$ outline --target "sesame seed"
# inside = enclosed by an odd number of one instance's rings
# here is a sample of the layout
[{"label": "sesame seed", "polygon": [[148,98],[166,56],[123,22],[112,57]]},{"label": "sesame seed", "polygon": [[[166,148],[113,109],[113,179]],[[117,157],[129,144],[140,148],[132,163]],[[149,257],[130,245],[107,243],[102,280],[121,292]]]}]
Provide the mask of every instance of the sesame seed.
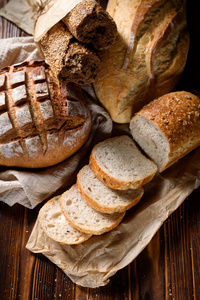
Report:
[{"label": "sesame seed", "polygon": [[183,120],[183,125],[186,126],[188,124],[186,120]]}]

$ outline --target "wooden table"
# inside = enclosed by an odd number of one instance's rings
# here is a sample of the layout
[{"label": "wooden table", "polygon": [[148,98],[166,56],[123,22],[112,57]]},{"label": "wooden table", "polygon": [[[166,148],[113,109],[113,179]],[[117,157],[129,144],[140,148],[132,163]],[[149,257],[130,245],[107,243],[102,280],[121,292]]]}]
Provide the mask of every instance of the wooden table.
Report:
[{"label": "wooden table", "polygon": [[[168,218],[149,244],[135,260],[129,265],[115,274],[111,279],[109,284],[104,287],[92,289],[88,288],[83,288],[73,283],[61,270],[42,255],[36,255],[27,250],[25,247],[39,211],[40,205],[31,210],[17,204],[12,207],[0,202],[0,237],[1,242],[0,255],[0,299],[5,300],[19,299],[24,300],[30,299],[35,300],[51,300],[55,299],[76,300],[92,299],[99,300],[135,299],[146,300],[162,300],[166,299],[181,300],[191,299],[200,300],[200,188],[193,192],[175,212]],[[194,72],[198,75],[200,62],[199,48],[195,48],[200,35],[200,29],[198,15],[194,6],[195,2],[190,0],[187,4],[188,6],[188,17],[189,27],[191,34],[191,48],[189,58],[189,68],[194,68]],[[0,17],[0,26],[1,38],[16,36],[26,36],[24,32],[11,23]],[[197,80],[200,76],[195,77],[191,77],[191,72],[186,69],[185,76],[189,84],[195,83],[194,89],[198,84]],[[0,0],[0,6],[6,5],[6,0]]]}]

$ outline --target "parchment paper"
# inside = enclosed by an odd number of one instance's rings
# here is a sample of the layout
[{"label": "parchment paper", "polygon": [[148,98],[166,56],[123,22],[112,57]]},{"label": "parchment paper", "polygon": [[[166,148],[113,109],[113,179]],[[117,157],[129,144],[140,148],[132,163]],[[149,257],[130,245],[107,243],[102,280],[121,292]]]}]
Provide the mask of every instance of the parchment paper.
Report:
[{"label": "parchment paper", "polygon": [[[35,42],[38,42],[42,37],[50,28],[67,15],[67,14],[71,10],[79,3],[84,0],[10,0],[8,4],[3,7],[0,11],[0,16],[2,16],[13,22],[22,29],[29,34],[34,35]],[[96,2],[95,0],[91,0],[89,1]]]},{"label": "parchment paper", "polygon": [[133,261],[137,256],[148,244],[157,231],[172,212],[176,210],[192,191],[200,186],[200,147],[166,171],[162,174],[157,174],[151,183],[146,185],[144,196],[138,205],[127,212],[121,224],[111,231],[100,236],[94,236],[87,241],[79,245],[74,246],[62,245],[50,239],[42,230],[37,220],[26,247],[31,251],[37,253],[42,253],[65,272],[69,276],[73,282],[82,286],[94,288],[106,285],[109,281],[110,277]]},{"label": "parchment paper", "polygon": [[[200,148],[198,148],[175,164],[163,173],[157,174],[153,180],[145,186],[145,192],[143,197],[139,204],[127,212],[121,224],[111,231],[101,236],[94,236],[87,241],[79,245],[73,246],[65,246],[51,240],[41,229],[37,220],[34,227],[27,244],[27,248],[31,251],[37,253],[42,253],[65,272],[69,276],[73,282],[82,286],[95,288],[107,284],[111,276],[115,274],[118,270],[126,266],[133,261],[140,252],[145,248],[157,231],[172,212],[176,210],[181,204],[191,193],[196,188],[200,187]],[[88,142],[78,153],[68,160],[54,167],[43,170],[37,170],[34,172],[2,168],[0,172],[0,199],[11,205],[17,202],[28,207],[33,207],[48,197],[57,189],[70,185],[71,179],[75,180],[77,169],[87,160],[87,156],[92,146],[97,142],[110,136],[112,129],[112,123],[108,115],[103,109],[93,102],[94,96],[90,87],[86,87],[87,97],[93,117],[93,130],[90,138]],[[21,39],[11,39],[1,41],[0,47],[0,61],[6,63],[28,57],[37,56],[38,53],[34,46],[33,38],[23,38]],[[6,15],[4,10],[4,16],[13,21],[21,28],[33,35],[33,28],[30,21],[30,1],[21,0],[13,0],[8,3],[13,8],[7,10]],[[114,134],[124,133],[124,126],[114,126]],[[17,19],[16,16],[16,7],[20,7],[18,4],[22,6],[17,11]],[[125,131],[129,133],[126,126]],[[2,9],[0,15],[3,15]],[[25,17],[25,10],[27,13]]]}]

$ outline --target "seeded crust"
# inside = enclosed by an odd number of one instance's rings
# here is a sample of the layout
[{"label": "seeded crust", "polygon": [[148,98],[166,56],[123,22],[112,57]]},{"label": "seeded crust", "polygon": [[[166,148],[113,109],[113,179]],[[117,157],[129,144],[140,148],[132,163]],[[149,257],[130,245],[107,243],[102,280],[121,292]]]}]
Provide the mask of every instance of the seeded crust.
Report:
[{"label": "seeded crust", "polygon": [[110,114],[114,122],[121,123],[129,123],[131,118],[135,112],[139,111],[143,106],[155,98],[172,91],[175,87],[182,73],[186,62],[189,46],[189,35],[186,26],[186,16],[185,12],[184,1],[174,0],[165,1],[163,0],[126,0],[120,1],[114,0],[110,0],[107,7],[107,11],[115,21],[118,29],[118,33],[115,41],[107,51],[102,56],[102,64],[101,69],[97,76],[94,86],[98,99]]},{"label": "seeded crust", "polygon": [[58,81],[53,75],[48,65],[43,61],[30,61],[11,66],[0,70],[0,164],[6,166],[12,166],[32,168],[37,168],[50,166],[59,163],[73,154],[85,143],[89,135],[91,127],[91,119],[89,110],[84,100],[80,87],[74,84]]},{"label": "seeded crust", "polygon": [[66,25],[69,30],[74,37],[81,42],[88,44],[91,44],[94,48],[98,50],[102,50],[108,48],[114,41],[117,33],[117,29],[116,25],[114,21],[111,17],[99,4],[92,1],[82,1],[76,5],[62,20]]},{"label": "seeded crust", "polygon": [[[141,142],[139,142],[138,136],[145,131],[145,127],[141,129],[141,133],[137,130],[133,132],[132,128],[137,117],[143,117],[150,121],[165,137],[169,148],[169,153],[167,153],[167,163],[159,168],[160,173],[161,172],[170,166],[179,159],[187,154],[200,145],[200,98],[195,95],[185,91],[180,91],[178,92],[173,92],[165,95],[154,100],[142,108],[132,119],[130,123],[130,130],[134,138],[148,155],[151,159],[152,153],[145,150]],[[143,135],[142,139],[146,139]],[[163,161],[165,158],[163,153],[163,155]]]},{"label": "seeded crust", "polygon": [[39,45],[44,55],[45,59],[51,68],[55,76],[60,79],[64,79],[69,82],[73,82],[77,84],[88,84],[94,81],[98,72],[100,68],[100,59],[96,53],[86,45],[82,43],[75,39],[66,26],[61,20],[51,28],[44,36],[40,41]]}]

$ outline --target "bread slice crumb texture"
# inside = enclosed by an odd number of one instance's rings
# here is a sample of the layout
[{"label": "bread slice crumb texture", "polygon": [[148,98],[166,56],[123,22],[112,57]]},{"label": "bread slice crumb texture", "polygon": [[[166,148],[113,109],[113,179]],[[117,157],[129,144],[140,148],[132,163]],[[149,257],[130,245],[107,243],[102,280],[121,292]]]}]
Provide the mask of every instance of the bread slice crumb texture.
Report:
[{"label": "bread slice crumb texture", "polygon": [[90,206],[99,211],[105,213],[123,212],[129,209],[138,203],[142,197],[144,192],[143,188],[138,189],[118,190],[112,189],[107,186],[97,178],[88,165],[85,165],[79,172],[77,178],[77,183],[78,189],[82,197]]},{"label": "bread slice crumb texture", "polygon": [[88,234],[99,235],[109,231],[116,227],[120,223],[124,216],[125,212],[121,213],[117,213],[109,214],[99,212],[87,204],[83,199],[78,191],[77,184],[74,184],[70,189],[63,193],[60,199],[60,203],[61,209],[67,220],[77,229]]},{"label": "bread slice crumb texture", "polygon": [[43,205],[39,212],[39,216],[38,217],[39,223],[44,232],[52,239],[62,244],[69,244],[69,245],[82,243],[83,242],[87,240],[91,237],[91,235],[85,234],[79,231],[72,226],[71,225],[67,220],[62,212],[59,204],[59,200],[60,196],[57,196],[48,201],[47,203]]},{"label": "bread slice crumb texture", "polygon": [[121,135],[123,136],[114,137],[101,142],[94,147],[91,153],[89,163],[92,170],[98,178],[111,188],[118,189],[126,189],[131,188],[135,189],[139,188],[143,185],[151,180],[155,174],[157,170],[157,166],[153,162],[143,155],[137,147],[132,138],[126,135]]},{"label": "bread slice crumb texture", "polygon": [[170,151],[169,144],[167,138],[159,128],[150,120],[149,120],[143,116],[138,114],[130,121],[130,128],[133,138],[140,146],[145,152],[154,162],[157,166],[159,171],[161,171],[163,167],[163,166],[167,165],[168,160]]}]

